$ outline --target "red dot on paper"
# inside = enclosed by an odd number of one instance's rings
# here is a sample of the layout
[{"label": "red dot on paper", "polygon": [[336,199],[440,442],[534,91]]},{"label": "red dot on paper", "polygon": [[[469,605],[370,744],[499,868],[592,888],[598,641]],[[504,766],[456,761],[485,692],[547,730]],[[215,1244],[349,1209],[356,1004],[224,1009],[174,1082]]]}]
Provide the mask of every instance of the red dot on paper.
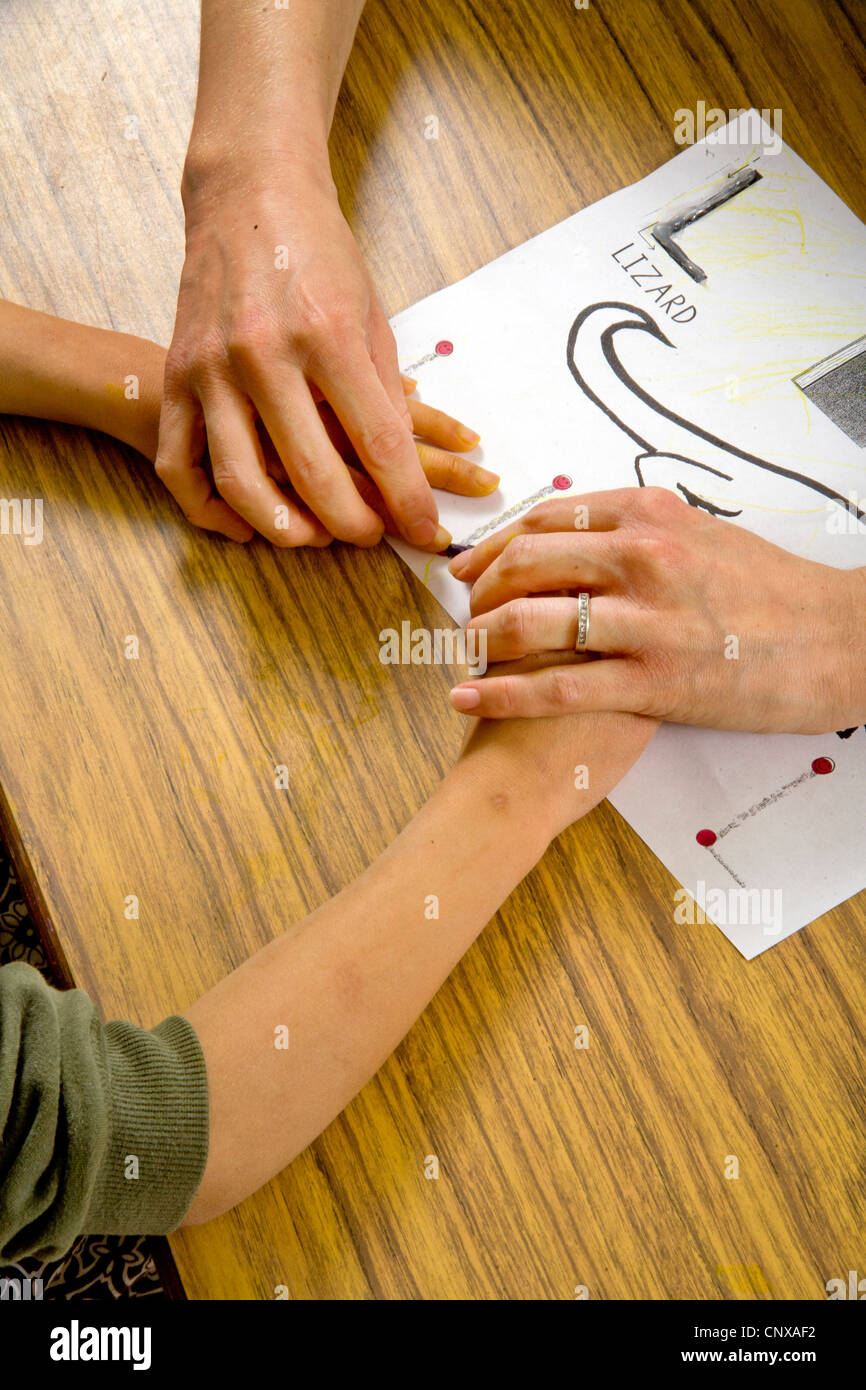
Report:
[{"label": "red dot on paper", "polygon": [[436,344],[435,351],[437,355],[450,355],[453,351],[453,343],[447,340],[442,340]]},{"label": "red dot on paper", "polygon": [[819,775],[825,775],[831,773],[835,770],[835,763],[831,758],[825,757],[820,757],[812,760],[811,767],[814,772]]},{"label": "red dot on paper", "polygon": [[708,847],[712,845],[716,842],[717,836],[713,830],[709,829],[703,829],[697,832],[696,838],[697,842],[704,847]]},{"label": "red dot on paper", "polygon": [[572,486],[572,480],[568,475],[561,474],[554,477],[552,481],[552,486],[558,490],[566,490]]}]

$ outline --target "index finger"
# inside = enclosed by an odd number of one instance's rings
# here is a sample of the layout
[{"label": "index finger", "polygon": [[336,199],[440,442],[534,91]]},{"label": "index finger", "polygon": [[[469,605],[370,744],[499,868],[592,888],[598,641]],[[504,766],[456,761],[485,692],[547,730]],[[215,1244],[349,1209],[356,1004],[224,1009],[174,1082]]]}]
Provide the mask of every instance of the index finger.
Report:
[{"label": "index finger", "polygon": [[617,529],[634,508],[639,488],[623,488],[578,495],[570,494],[539,503],[520,518],[482,540],[471,550],[457,556],[449,566],[452,574],[462,581],[473,583],[502,552],[511,540],[518,535],[563,531],[604,531]]},{"label": "index finger", "polygon": [[321,365],[315,379],[341,423],[361,462],[374,479],[404,539],[417,546],[427,547],[438,541],[438,548],[445,548],[451,538],[439,527],[436,503],[420,462],[411,431],[394,407],[369,356],[364,355]]}]

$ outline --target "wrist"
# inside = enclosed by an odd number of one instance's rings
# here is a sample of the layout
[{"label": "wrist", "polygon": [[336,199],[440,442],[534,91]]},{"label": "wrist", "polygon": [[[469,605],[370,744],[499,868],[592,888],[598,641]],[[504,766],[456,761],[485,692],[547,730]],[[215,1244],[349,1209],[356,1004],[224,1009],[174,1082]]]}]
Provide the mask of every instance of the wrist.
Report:
[{"label": "wrist", "polygon": [[443,789],[470,788],[473,804],[482,819],[495,814],[503,836],[503,853],[525,854],[533,865],[539,860],[563,828],[561,800],[537,773],[532,759],[524,756],[521,749],[500,736],[505,725],[494,726],[485,721],[477,723],[459,760],[446,776]]},{"label": "wrist", "polygon": [[331,171],[326,131],[309,131],[297,134],[290,140],[274,138],[264,145],[260,139],[246,139],[243,133],[214,135],[194,128],[185,160],[181,182],[181,198],[187,218],[203,202],[236,194],[245,198],[259,190],[267,192],[278,190],[337,195]]}]

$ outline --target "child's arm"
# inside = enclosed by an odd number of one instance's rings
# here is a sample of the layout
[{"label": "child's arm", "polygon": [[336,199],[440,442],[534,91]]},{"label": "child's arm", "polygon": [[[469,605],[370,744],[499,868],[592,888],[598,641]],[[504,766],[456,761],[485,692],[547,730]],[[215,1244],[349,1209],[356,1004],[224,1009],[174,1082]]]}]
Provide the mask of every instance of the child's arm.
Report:
[{"label": "child's arm", "polygon": [[[58,1259],[82,1232],[156,1234],[206,1220],[240,1201],[288,1163],[336,1116],[388,1056],[484,925],[561,829],[603,797],[645,747],[656,725],[629,715],[587,714],[552,720],[483,722],[476,727],[463,758],[391,848],[350,887],[248,961],[180,1016],[172,1016],[150,1031],[121,1021],[104,1024],[82,990],[54,991],[32,967],[18,961],[0,968],[0,1113],[4,1116],[2,1179],[0,1183],[0,1263],[29,1254]],[[574,789],[576,764],[588,767],[589,788]]]},{"label": "child's arm", "polygon": [[14,414],[54,420],[100,430],[134,447],[152,461],[155,456],[164,367],[165,349],[145,339],[75,323],[0,300],[0,414]]},{"label": "child's arm", "polygon": [[[152,462],[156,456],[166,350],[149,340],[108,330],[94,328],[0,301],[0,414],[15,414],[54,420],[99,430],[132,446]],[[423,472],[431,486],[464,496],[488,496],[499,484],[498,476],[459,455],[478,446],[478,435],[447,414],[411,398],[406,402],[417,437],[416,446]],[[389,534],[399,534],[374,483],[361,471],[355,452],[331,408],[322,401],[317,407],[332,443],[349,465],[349,471],[366,502],[383,517]],[[267,470],[280,486],[287,482],[285,472],[262,426],[260,436]],[[329,538],[319,526],[316,538],[308,534],[309,543],[327,543]],[[404,391],[411,392],[415,383],[403,377]]]},{"label": "child's arm", "polygon": [[[207,1066],[210,1100],[210,1146],[204,1178],[184,1224],[197,1224],[229,1209],[283,1168],[327,1126],[386,1060],[481,930],[562,829],[596,805],[617,783],[653,736],[655,721],[619,714],[478,725],[463,757],[430,800],[381,858],[351,886],[253,957],[185,1012],[201,1042]],[[581,763],[589,769],[589,788],[575,789],[575,768]],[[282,1030],[288,1030],[288,1047],[278,1045]]]}]

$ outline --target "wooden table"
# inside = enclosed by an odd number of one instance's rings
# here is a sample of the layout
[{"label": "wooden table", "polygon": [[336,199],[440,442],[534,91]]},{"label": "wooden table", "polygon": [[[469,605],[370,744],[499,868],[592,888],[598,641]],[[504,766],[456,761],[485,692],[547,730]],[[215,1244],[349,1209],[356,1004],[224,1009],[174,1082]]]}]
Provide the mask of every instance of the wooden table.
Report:
[{"label": "wooden table", "polygon": [[[747,964],[717,929],[674,925],[674,881],[607,804],[561,839],[481,937],[387,1066],[309,1151],[233,1214],[170,1240],[189,1297],[271,1299],[280,1284],[295,1298],[573,1298],[579,1284],[594,1298],[823,1298],[826,1279],[866,1269],[863,1129],[866,894]],[[138,456],[81,431],[3,419],[0,492],[45,498],[46,538],[40,547],[3,539],[0,769],[7,827],[30,898],[68,976],[96,997],[104,1013],[150,1024],[184,1007],[240,961],[349,881],[391,841],[454,757],[462,732],[446,701],[447,670],[381,667],[376,634],[398,618],[436,626],[442,613],[388,549],[297,554],[220,543],[188,528]],[[390,314],[671,158],[675,110],[696,105],[782,109],[784,138],[865,218],[864,10],[861,0],[591,0],[585,12],[568,3],[369,0],[331,139],[342,200]],[[31,306],[169,341],[183,245],[178,185],[194,95],[197,19],[188,0],[56,0],[49,9],[5,0],[2,33],[0,294]],[[273,790],[274,764],[291,766],[293,794]],[[424,1179],[425,1155],[439,1156],[440,1180]],[[575,1025],[589,1025],[590,1047],[574,1049]],[[124,918],[126,895],[140,897],[139,921]],[[123,659],[128,634],[139,636],[140,659]],[[439,141],[424,139],[429,114],[440,119]],[[726,1155],[739,1157],[739,1179],[725,1179]]]}]

